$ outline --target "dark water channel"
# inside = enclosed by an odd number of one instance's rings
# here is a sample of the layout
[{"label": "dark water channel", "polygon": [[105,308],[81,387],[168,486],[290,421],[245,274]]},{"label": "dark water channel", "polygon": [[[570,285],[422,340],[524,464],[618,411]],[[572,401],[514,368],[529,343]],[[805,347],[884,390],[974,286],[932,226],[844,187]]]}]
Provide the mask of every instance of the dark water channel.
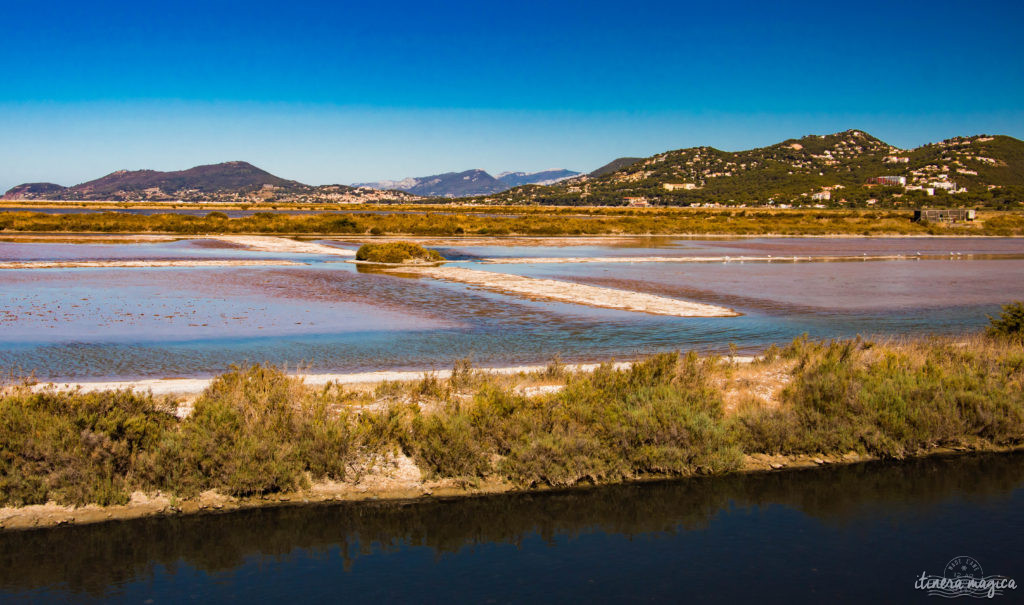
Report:
[{"label": "dark water channel", "polygon": [[[620,486],[560,492],[396,504],[375,503],[314,505],[184,518],[159,518],[97,525],[0,534],[0,600],[166,602],[524,602],[685,602],[894,603],[938,601],[913,587],[922,572],[940,575],[954,556],[973,556],[989,573],[1024,579],[1024,454],[970,456]],[[999,602],[1020,602],[1020,589],[995,599]]]}]

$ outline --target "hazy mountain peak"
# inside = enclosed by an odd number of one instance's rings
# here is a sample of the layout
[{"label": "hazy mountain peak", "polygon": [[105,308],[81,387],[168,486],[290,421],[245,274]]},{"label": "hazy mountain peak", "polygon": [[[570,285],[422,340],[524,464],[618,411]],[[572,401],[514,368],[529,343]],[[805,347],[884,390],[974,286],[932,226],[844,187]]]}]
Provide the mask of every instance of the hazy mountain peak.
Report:
[{"label": "hazy mountain peak", "polygon": [[461,172],[452,172],[421,177],[409,177],[399,180],[387,180],[356,184],[356,186],[372,187],[378,189],[391,189],[403,191],[417,195],[433,197],[461,197],[496,194],[519,185],[532,184],[551,184],[579,174],[573,171],[562,169],[554,169],[536,172],[502,172],[496,178],[482,169],[472,169]]}]

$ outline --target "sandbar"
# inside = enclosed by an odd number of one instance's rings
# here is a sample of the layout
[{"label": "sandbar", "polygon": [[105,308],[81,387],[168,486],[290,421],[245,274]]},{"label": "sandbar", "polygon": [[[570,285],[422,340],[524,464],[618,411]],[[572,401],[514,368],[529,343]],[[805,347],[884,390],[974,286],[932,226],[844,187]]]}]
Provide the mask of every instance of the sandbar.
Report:
[{"label": "sandbar", "polygon": [[480,264],[560,264],[583,263],[705,263],[728,262],[769,262],[776,261],[809,262],[845,261],[858,260],[896,260],[921,258],[913,255],[850,255],[811,256],[805,255],[758,255],[728,256],[724,255],[708,256],[626,256],[604,257],[500,257],[480,259]]},{"label": "sandbar", "polygon": [[265,236],[233,235],[218,235],[216,236],[208,236],[209,239],[214,239],[240,245],[250,249],[260,251],[328,255],[355,257],[354,251],[311,242],[304,242],[281,237]]},{"label": "sandbar", "polygon": [[0,262],[0,269],[41,269],[64,268],[149,268],[172,267],[198,267],[257,266],[298,266],[304,263],[286,260],[270,260],[254,259],[252,260],[102,260],[80,261],[67,260],[51,261],[14,261]]},{"label": "sandbar", "polygon": [[475,285],[494,290],[563,302],[588,305],[596,307],[679,317],[734,317],[740,314],[729,308],[643,293],[548,279],[542,279],[455,267],[445,266],[441,267],[403,267],[400,272]]}]

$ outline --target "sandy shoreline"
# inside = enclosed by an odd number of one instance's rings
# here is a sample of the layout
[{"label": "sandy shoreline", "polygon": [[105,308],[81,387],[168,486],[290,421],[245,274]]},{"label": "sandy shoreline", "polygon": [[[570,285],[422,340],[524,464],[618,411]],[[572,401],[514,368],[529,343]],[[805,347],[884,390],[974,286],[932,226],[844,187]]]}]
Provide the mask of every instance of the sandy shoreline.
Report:
[{"label": "sandy shoreline", "polygon": [[18,261],[0,262],[0,269],[40,269],[63,268],[141,268],[186,267],[196,268],[209,267],[260,266],[300,266],[304,263],[286,260],[266,260],[255,259],[251,260],[115,260],[93,261],[73,261],[69,260],[55,261]]},{"label": "sandy shoreline", "polygon": [[35,243],[98,243],[121,244],[157,242],[167,242],[185,239],[195,239],[186,236],[143,234],[111,234],[107,233],[89,234],[81,234],[73,232],[61,233],[38,233],[20,232],[14,233],[0,232],[0,241]]},{"label": "sandy shoreline", "polygon": [[[487,258],[480,260],[480,264],[557,264],[580,263],[705,263],[728,262],[765,262],[778,261],[801,262],[818,262],[864,260],[901,260],[922,258],[922,256],[901,254],[873,255],[858,255],[760,255],[728,256],[724,255],[712,256],[640,256],[630,257],[626,256],[606,257],[507,257]],[[930,257],[940,257],[933,253]]]},{"label": "sandy shoreline", "polygon": [[533,278],[457,267],[415,267],[401,268],[401,272],[474,285],[502,292],[507,292],[557,301],[611,309],[681,317],[734,317],[740,314],[728,308],[642,293],[554,280]]},{"label": "sandy shoreline", "polygon": [[[150,392],[155,395],[198,395],[212,383],[215,378],[165,378],[121,381],[48,382],[35,385],[32,389],[39,391],[52,387],[61,390],[80,390],[84,392],[115,390],[130,390],[142,392]],[[452,373],[451,369],[439,370],[426,369],[411,371],[377,371],[353,373],[336,373],[294,374],[306,384],[312,386],[321,386],[331,383],[349,385],[377,384],[388,381],[393,382],[415,381],[432,374],[439,379],[449,379]],[[492,374],[511,375],[541,371],[545,369],[547,365],[524,365],[494,368],[475,368],[475,370]],[[602,365],[598,363],[566,364],[564,369],[575,372],[592,372]],[[631,368],[632,362],[616,362],[611,365],[618,370]],[[737,357],[733,359],[740,363],[749,362],[753,357]]]}]

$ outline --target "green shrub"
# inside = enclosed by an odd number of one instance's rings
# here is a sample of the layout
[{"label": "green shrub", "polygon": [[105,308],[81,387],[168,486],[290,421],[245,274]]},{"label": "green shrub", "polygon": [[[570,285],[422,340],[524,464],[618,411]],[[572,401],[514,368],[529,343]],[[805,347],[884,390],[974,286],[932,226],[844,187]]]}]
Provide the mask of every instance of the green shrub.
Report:
[{"label": "green shrub", "polygon": [[90,393],[46,391],[33,393],[26,387],[19,387],[0,398],[0,503],[14,505],[39,504],[52,500],[65,504],[119,504],[127,501],[129,493],[127,477],[133,474],[141,453],[157,444],[172,426],[175,420],[149,396],[120,391]]},{"label": "green shrub", "polygon": [[443,261],[444,257],[434,250],[426,249],[421,246],[405,242],[390,242],[377,244],[365,244],[358,249],[356,256],[356,260],[378,263],[388,263],[395,264],[409,262],[434,262]]},{"label": "green shrub", "polygon": [[799,350],[792,382],[782,393],[782,406],[777,410],[756,410],[740,417],[746,451],[784,454],[857,451],[885,457],[901,458],[939,445],[969,444],[978,439],[998,444],[1020,443],[1024,438],[1024,398],[1020,384],[1024,375],[1024,355],[1018,347],[990,345],[980,341],[962,346],[946,341],[891,346],[857,340],[813,345],[799,340],[790,350]]},{"label": "green shrub", "polygon": [[314,478],[343,479],[355,453],[355,438],[348,416],[342,411],[329,409],[329,400],[274,367],[251,366],[234,370],[217,378],[195,403],[193,413],[181,423],[180,430],[167,436],[152,456],[148,476],[151,482],[163,489],[185,495],[193,495],[207,489],[216,489],[235,496],[256,495],[295,489],[303,485],[306,472]]},{"label": "green shrub", "polygon": [[1000,338],[1007,338],[1017,340],[1024,339],[1024,301],[1016,301],[1003,306],[1000,317],[996,318],[989,316],[990,324],[986,331],[989,336]]},{"label": "green shrub", "polygon": [[681,360],[677,354],[660,355],[622,371],[606,366],[591,375],[573,377],[562,392],[546,398],[529,399],[493,385],[482,385],[470,403],[452,403],[415,419],[411,446],[413,453],[435,476],[480,476],[492,472],[523,485],[569,486],[581,482],[599,482],[652,474],[667,475],[720,472],[738,467],[741,451],[729,442],[722,416],[721,394],[708,383],[703,362],[691,355]]},{"label": "green shrub", "polygon": [[473,425],[469,416],[455,404],[451,404],[441,412],[426,415],[416,414],[412,424],[412,441],[414,445],[414,456],[430,475],[441,477],[473,477],[482,476],[490,471],[490,464],[485,451],[486,443],[480,439],[479,431]]}]

